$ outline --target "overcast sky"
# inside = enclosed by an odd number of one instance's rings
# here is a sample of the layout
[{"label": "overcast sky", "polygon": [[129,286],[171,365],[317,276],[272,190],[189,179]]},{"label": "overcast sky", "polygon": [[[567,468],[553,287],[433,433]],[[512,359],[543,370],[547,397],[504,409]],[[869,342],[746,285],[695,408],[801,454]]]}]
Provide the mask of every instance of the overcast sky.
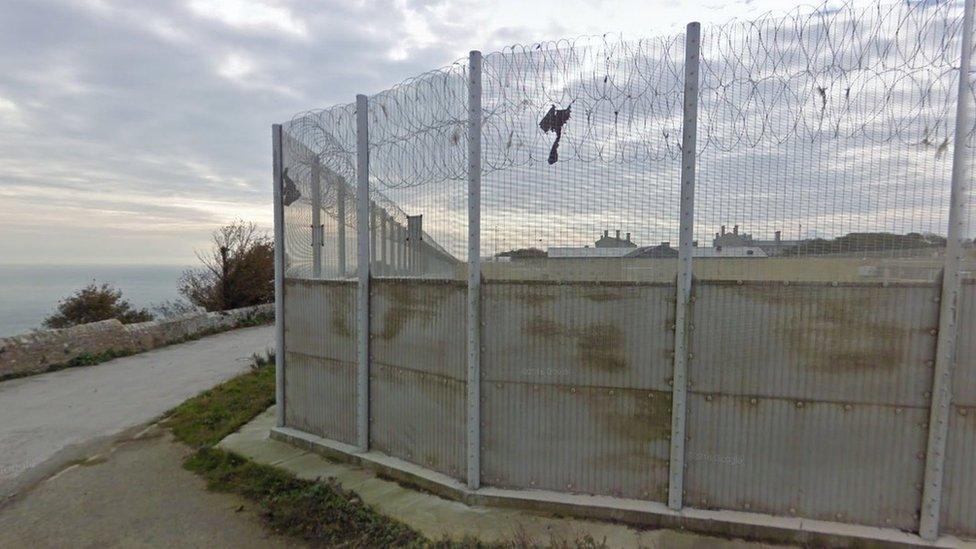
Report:
[{"label": "overcast sky", "polygon": [[0,0],[0,209],[0,260],[4,263],[194,263],[193,250],[204,247],[210,230],[237,217],[270,226],[270,124],[289,119],[295,112],[352,100],[356,93],[374,93],[417,73],[452,62],[471,49],[496,50],[507,44],[607,32],[636,37],[679,31],[687,21],[718,22],[792,7],[782,0],[537,0],[349,1],[229,0]]}]

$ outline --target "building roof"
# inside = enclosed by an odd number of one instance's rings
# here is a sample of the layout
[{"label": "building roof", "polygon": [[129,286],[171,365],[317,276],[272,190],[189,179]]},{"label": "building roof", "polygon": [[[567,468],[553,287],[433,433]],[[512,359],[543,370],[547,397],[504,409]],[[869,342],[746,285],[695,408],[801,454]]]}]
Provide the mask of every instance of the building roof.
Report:
[{"label": "building roof", "polygon": [[725,257],[748,258],[752,257],[759,258],[763,258],[768,257],[767,253],[761,248],[757,246],[721,246],[719,247],[697,247],[693,248],[693,257],[702,258],[718,258]]},{"label": "building roof", "polygon": [[610,258],[623,257],[634,251],[631,247],[582,247],[550,247],[547,251],[548,258]]},{"label": "building roof", "polygon": [[[548,258],[678,258],[678,249],[664,244],[656,246],[646,246],[635,249],[618,247],[605,248],[585,247],[553,247],[547,249]],[[765,258],[770,256],[759,246],[734,246],[732,247],[693,247],[693,258]]]},{"label": "building roof", "polygon": [[608,230],[605,230],[603,235],[595,242],[595,246],[599,248],[614,247],[631,248],[635,248],[638,246],[631,239],[631,233],[627,233],[625,238],[621,238],[621,230],[616,230],[616,236],[610,236]]},{"label": "building roof", "polygon": [[648,246],[640,247],[628,254],[627,257],[634,258],[678,258],[678,252],[676,248],[672,248],[668,243],[663,243],[657,246]]}]

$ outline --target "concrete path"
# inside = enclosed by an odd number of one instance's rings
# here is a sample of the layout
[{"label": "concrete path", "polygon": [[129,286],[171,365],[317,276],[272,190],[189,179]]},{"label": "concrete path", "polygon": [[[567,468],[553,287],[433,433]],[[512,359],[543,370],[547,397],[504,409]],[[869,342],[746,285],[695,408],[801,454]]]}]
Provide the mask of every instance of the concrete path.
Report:
[{"label": "concrete path", "polygon": [[231,331],[190,342],[166,347],[88,367],[73,368],[0,383],[0,502],[76,460],[88,457],[103,447],[110,447],[114,439],[140,429],[166,411],[187,399],[249,369],[252,353],[262,353],[273,347],[273,326],[264,326]]},{"label": "concrete path", "polygon": [[131,440],[121,441],[104,453],[66,469],[4,506],[0,516],[0,547],[60,548],[65,547],[183,547],[252,549],[302,547],[302,542],[274,534],[264,527],[256,505],[232,495],[207,491],[203,479],[182,468],[183,457],[190,451],[187,447],[174,441],[169,433],[157,426],[150,426]]},{"label": "concrete path", "polygon": [[483,542],[508,544],[515,547],[532,547],[543,546],[566,547],[586,546],[587,538],[611,548],[628,547],[682,549],[712,548],[725,549],[763,548],[775,546],[669,530],[638,530],[621,524],[564,518],[518,510],[495,507],[472,507],[427,493],[406,488],[394,482],[377,477],[373,472],[357,466],[330,461],[318,455],[269,438],[268,433],[274,422],[274,406],[219,443],[219,447],[244,455],[257,462],[272,465],[289,471],[301,478],[310,479],[335,478],[343,487],[354,491],[367,503],[383,514],[400,520],[434,540],[448,539],[459,540],[471,535]]}]

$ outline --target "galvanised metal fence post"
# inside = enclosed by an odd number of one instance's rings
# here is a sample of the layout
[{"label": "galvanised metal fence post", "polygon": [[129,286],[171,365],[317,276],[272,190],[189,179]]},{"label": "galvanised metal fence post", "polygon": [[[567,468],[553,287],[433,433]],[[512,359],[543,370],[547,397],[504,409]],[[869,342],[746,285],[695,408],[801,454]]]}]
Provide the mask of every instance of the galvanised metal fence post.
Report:
[{"label": "galvanised metal fence post", "polygon": [[358,449],[364,453],[369,447],[369,387],[370,351],[369,346],[370,324],[369,299],[371,267],[370,246],[371,204],[369,197],[368,156],[368,98],[364,95],[357,95],[356,107],[357,119],[357,248],[358,290],[357,303],[358,353],[357,376],[357,405],[356,416]]},{"label": "galvanised metal fence post", "polygon": [[347,274],[346,265],[346,189],[347,182],[343,179],[339,179],[337,186],[337,243],[338,278],[345,278]]},{"label": "galvanised metal fence post", "polygon": [[968,201],[970,169],[966,140],[973,122],[970,87],[970,77],[974,7],[974,0],[967,0],[964,9],[955,129],[948,227],[940,304],[939,326],[930,414],[919,533],[922,538],[932,541],[938,537],[945,461],[952,391],[952,375],[955,365],[958,328],[958,308],[960,304],[962,247],[965,220],[964,209]]},{"label": "galvanised metal fence post", "polygon": [[690,320],[690,312],[692,280],[692,261],[694,229],[694,193],[696,160],[697,114],[699,79],[700,24],[695,22],[687,24],[683,105],[679,247],[676,303],[672,397],[672,420],[670,446],[669,485],[668,506],[678,511],[683,505],[683,486],[685,462],[685,438],[687,403],[688,324]]},{"label": "galvanised metal fence post", "polygon": [[481,175],[482,83],[482,57],[480,51],[471,51],[469,57],[468,90],[468,164],[467,168],[468,182],[468,286],[467,349],[468,353],[467,368],[467,484],[470,489],[478,489],[480,485],[480,447],[481,441],[480,418],[480,393],[481,317],[480,312],[481,284],[480,231]]},{"label": "galvanised metal fence post", "polygon": [[273,149],[273,177],[274,263],[275,279],[274,283],[275,303],[275,347],[276,427],[285,427],[285,389],[284,308],[284,216],[282,195],[283,173],[282,126],[276,123],[272,127]]},{"label": "galvanised metal fence post", "polygon": [[322,253],[324,245],[324,228],[321,221],[322,198],[321,195],[321,168],[319,156],[313,156],[311,168],[311,211],[312,223],[311,227],[312,259],[312,277],[316,279],[321,278],[322,260]]}]

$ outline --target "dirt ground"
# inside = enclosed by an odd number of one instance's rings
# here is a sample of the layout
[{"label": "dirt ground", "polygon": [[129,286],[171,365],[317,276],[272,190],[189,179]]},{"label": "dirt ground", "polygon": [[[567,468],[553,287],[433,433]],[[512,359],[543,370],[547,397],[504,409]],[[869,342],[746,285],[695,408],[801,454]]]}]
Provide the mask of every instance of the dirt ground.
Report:
[{"label": "dirt ground", "polygon": [[174,441],[167,431],[153,425],[131,439],[120,441],[107,452],[71,466],[26,492],[4,503],[0,510],[0,547],[29,547],[42,548],[69,547],[232,547],[236,548],[297,547],[303,546],[294,540],[274,535],[264,528],[254,506],[234,496],[207,491],[203,480],[180,466],[189,449]]}]

